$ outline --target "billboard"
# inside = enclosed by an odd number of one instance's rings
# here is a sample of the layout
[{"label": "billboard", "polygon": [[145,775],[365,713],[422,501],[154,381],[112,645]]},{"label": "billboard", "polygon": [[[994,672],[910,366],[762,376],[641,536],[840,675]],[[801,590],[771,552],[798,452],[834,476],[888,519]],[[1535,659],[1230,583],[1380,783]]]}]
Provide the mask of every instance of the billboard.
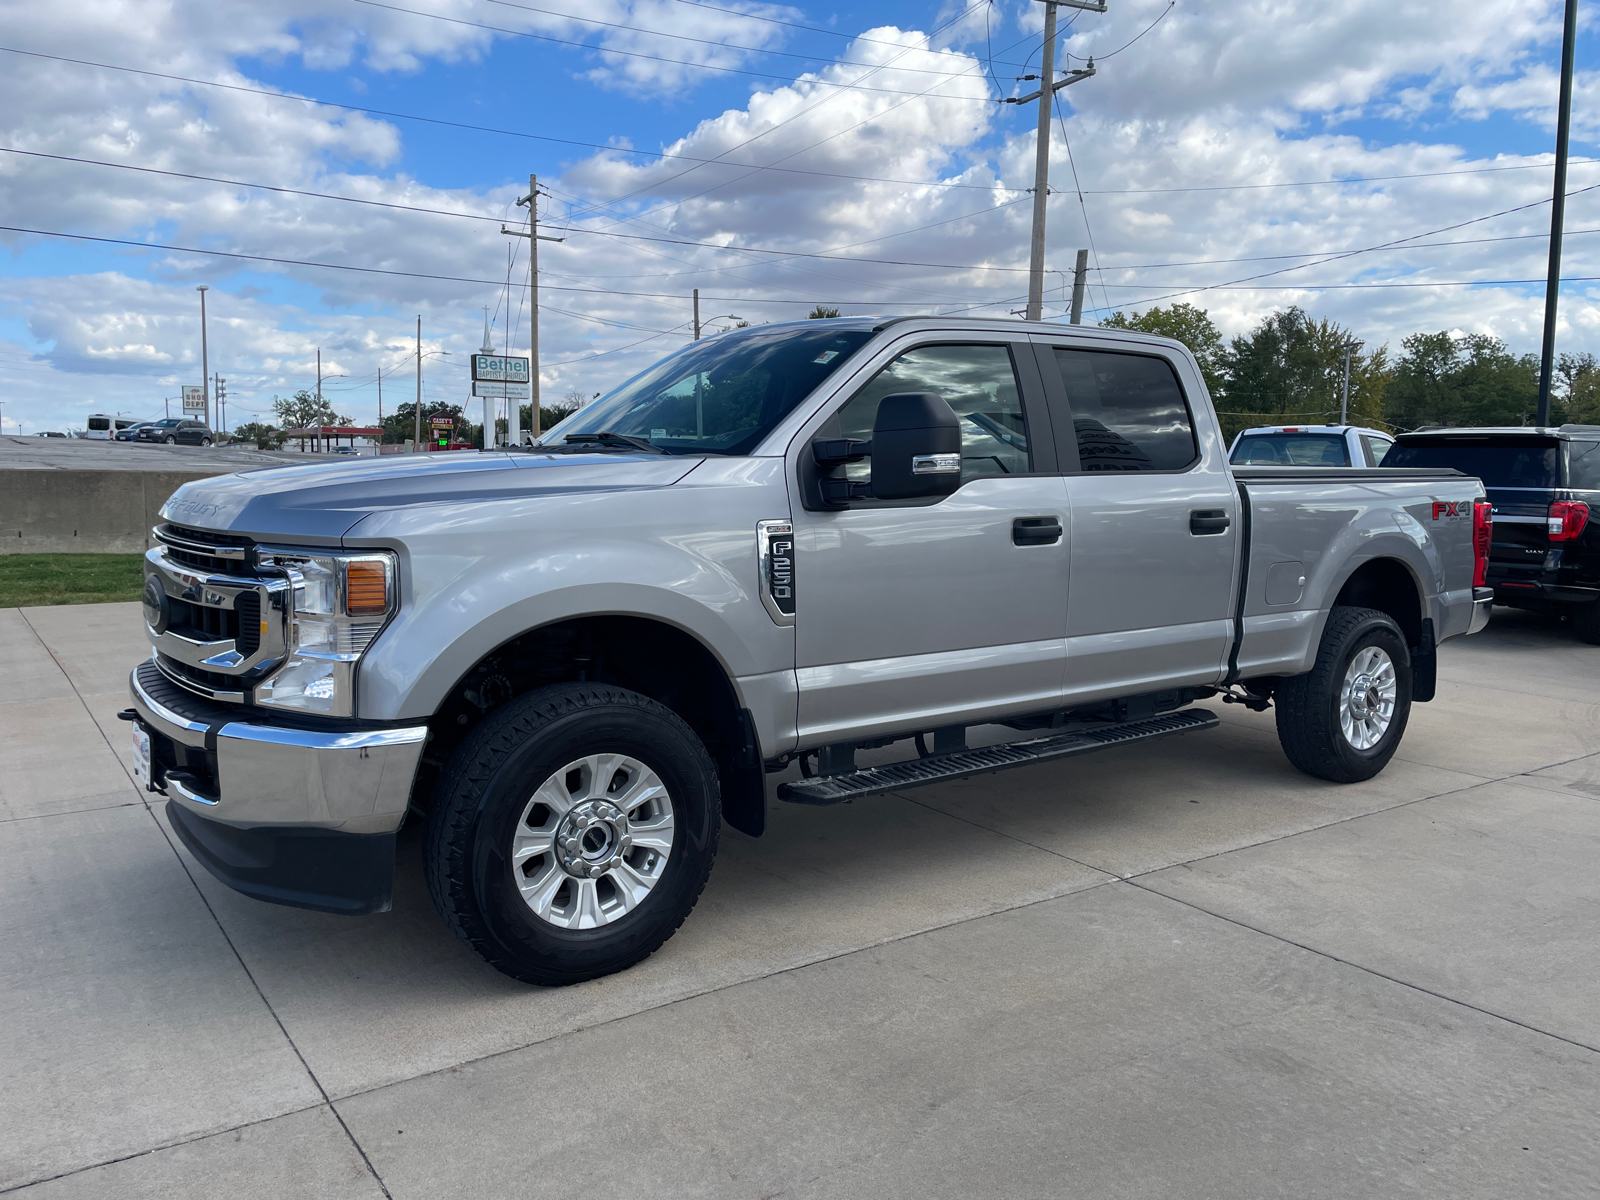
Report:
[{"label": "billboard", "polygon": [[202,386],[186,386],[182,386],[182,406],[185,414],[199,413],[204,414],[206,410],[206,389]]},{"label": "billboard", "polygon": [[531,397],[531,389],[527,383],[494,382],[480,382],[473,382],[473,396],[480,398],[504,400],[529,401]]}]

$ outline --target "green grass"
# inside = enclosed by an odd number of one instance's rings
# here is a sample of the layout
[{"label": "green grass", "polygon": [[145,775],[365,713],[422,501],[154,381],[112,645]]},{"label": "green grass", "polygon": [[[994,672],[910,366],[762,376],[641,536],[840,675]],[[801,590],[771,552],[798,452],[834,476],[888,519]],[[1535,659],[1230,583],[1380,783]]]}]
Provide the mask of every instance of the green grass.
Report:
[{"label": "green grass", "polygon": [[139,600],[142,590],[142,554],[53,553],[0,555],[0,607],[76,604]]}]

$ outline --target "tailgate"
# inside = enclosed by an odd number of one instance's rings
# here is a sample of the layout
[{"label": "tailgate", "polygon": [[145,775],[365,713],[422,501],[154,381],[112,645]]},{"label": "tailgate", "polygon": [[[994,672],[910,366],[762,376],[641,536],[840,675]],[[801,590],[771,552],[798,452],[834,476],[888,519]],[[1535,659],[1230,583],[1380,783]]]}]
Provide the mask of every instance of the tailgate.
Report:
[{"label": "tailgate", "polygon": [[1517,572],[1524,570],[1534,574],[1542,568],[1551,546],[1548,526],[1550,502],[1555,498],[1555,492],[1535,492],[1528,489],[1507,489],[1490,487],[1486,489],[1493,508],[1491,564]]}]

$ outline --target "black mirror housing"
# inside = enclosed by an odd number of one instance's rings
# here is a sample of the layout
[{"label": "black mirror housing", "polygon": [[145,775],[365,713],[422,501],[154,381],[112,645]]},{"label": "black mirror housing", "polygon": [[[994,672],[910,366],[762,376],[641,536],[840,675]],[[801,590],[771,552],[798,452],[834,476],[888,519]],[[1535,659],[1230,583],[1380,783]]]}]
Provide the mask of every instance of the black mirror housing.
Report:
[{"label": "black mirror housing", "polygon": [[961,436],[959,418],[944,399],[933,392],[895,393],[884,397],[878,406],[871,446],[871,493],[878,499],[902,499],[950,495],[958,489],[961,477]]}]

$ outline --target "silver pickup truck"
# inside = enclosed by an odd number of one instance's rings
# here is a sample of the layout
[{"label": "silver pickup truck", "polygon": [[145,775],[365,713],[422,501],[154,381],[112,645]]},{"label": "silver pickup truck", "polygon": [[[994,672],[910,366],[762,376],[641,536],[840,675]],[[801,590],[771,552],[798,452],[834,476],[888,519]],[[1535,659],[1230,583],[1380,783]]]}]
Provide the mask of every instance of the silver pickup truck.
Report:
[{"label": "silver pickup truck", "polygon": [[[533,984],[566,984],[625,968],[659,948],[690,913],[710,872],[723,821],[749,837],[763,833],[769,799],[821,806],[1215,726],[1201,699],[1274,707],[1283,750],[1301,771],[1340,783],[1369,779],[1395,754],[1413,702],[1433,697],[1436,645],[1488,621],[1489,508],[1479,481],[1451,470],[1233,468],[1194,358],[1176,341],[1098,329],[969,319],[849,318],[747,328],[688,345],[518,451],[422,455],[257,471],[187,483],[167,502],[147,560],[143,606],[153,653],[131,676],[135,750],[181,841],[223,882],[262,900],[357,915],[389,907],[397,831],[410,816],[423,824],[426,882],[442,918],[495,968]],[[858,751],[897,745],[899,760],[858,766]]]}]

